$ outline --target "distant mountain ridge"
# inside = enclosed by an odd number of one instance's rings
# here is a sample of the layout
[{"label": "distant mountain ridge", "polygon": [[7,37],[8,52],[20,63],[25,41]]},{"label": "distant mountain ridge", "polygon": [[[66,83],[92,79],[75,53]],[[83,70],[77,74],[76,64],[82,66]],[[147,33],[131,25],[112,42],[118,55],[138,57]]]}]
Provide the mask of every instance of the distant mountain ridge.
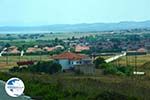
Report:
[{"label": "distant mountain ridge", "polygon": [[62,24],[50,25],[34,26],[0,26],[0,32],[12,32],[10,31],[20,32],[37,31],[37,32],[40,31],[58,32],[81,32],[98,31],[102,31],[119,30],[129,29],[142,28],[150,28],[150,21],[146,21],[138,22],[130,21],[132,22],[128,21],[130,22],[126,22],[112,23],[97,23],[85,24],[87,23],[79,24]]}]

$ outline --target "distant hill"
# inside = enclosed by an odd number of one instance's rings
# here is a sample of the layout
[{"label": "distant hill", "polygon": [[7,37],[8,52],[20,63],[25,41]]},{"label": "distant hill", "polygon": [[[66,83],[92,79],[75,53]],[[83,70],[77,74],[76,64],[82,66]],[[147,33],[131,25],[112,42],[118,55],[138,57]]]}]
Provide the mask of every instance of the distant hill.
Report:
[{"label": "distant hill", "polygon": [[22,26],[1,26],[0,28],[0,32],[33,32],[31,31],[36,32],[41,31],[58,32],[81,32],[98,31],[102,31],[119,30],[127,29],[144,28],[150,28],[150,21],[145,21],[141,22],[127,22],[111,23],[97,23],[85,24],[87,23],[79,24],[61,24],[51,25],[35,26],[26,27]]}]

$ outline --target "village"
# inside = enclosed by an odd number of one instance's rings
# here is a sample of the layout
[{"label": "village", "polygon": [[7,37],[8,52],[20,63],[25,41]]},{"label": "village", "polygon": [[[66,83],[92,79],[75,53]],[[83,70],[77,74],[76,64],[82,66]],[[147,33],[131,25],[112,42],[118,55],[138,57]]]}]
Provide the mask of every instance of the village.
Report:
[{"label": "village", "polygon": [[[115,62],[119,59],[124,57],[120,56],[120,55],[127,56],[135,56],[149,55],[150,45],[150,40],[147,34],[140,34],[134,33],[134,34],[115,32],[105,32],[105,34],[99,35],[98,34],[86,36],[78,38],[74,36],[66,39],[62,39],[56,38],[53,40],[47,41],[45,44],[45,40],[40,40],[44,42],[39,43],[41,44],[35,43],[35,45],[31,45],[31,43],[29,43],[25,45],[18,45],[20,46],[10,43],[3,44],[2,43],[1,48],[0,57],[1,55],[0,63],[5,63],[6,68],[9,64],[9,68],[11,68],[15,66],[19,66],[30,65],[34,64],[34,62],[43,61],[47,61],[54,60],[62,66],[62,70],[64,71],[74,69],[79,70],[84,73],[90,74],[94,74],[95,72],[95,67],[94,62],[97,58],[101,57],[102,59],[103,57],[106,62],[106,63]],[[13,63],[9,61],[14,57],[14,59]],[[132,66],[134,66],[135,68],[134,62],[136,61],[132,61]],[[125,67],[125,64],[120,64]],[[127,63],[126,59],[123,61]],[[43,56],[47,56],[48,57],[43,57]],[[145,63],[147,62],[143,62],[143,64]],[[6,35],[9,36],[10,38],[10,35]],[[26,59],[23,58],[26,57]],[[37,36],[39,35],[34,35]],[[36,58],[38,59],[33,59]]]},{"label": "village", "polygon": [[[38,39],[33,41],[35,42],[22,40],[15,41],[16,39],[16,38],[9,40],[11,36],[12,38],[15,36],[6,35],[6,43],[5,41],[1,42],[0,47],[1,53],[5,54],[6,52],[10,54],[17,54],[23,52],[29,54],[36,53],[38,54],[39,52],[43,53],[47,54],[46,53],[59,50],[65,51],[67,50],[71,50],[72,52],[81,53],[91,54],[94,53],[106,53],[106,52],[110,53],[126,51],[129,52],[137,51],[142,52],[148,52],[150,48],[150,43],[149,34],[145,33],[141,34],[139,33],[135,33],[131,34],[135,31],[131,31],[131,33],[112,32],[97,33],[92,35],[91,34],[86,36],[76,37],[71,35],[71,37],[69,38],[63,39],[59,39],[59,35],[58,38],[54,38],[53,40],[45,40],[38,38],[36,34],[35,36]],[[43,34],[42,36],[44,37],[48,37],[49,36]],[[53,35],[52,33],[49,37],[50,37],[54,36]],[[83,34],[89,34],[87,33],[80,33]],[[26,36],[27,39],[28,37],[28,35],[24,35]],[[19,43],[23,42],[23,45]],[[33,39],[34,39],[34,35],[33,34]]]},{"label": "village", "polygon": [[150,15],[149,11],[150,7],[150,0],[0,0],[0,100],[150,100]]},{"label": "village", "polygon": [[[1,34],[4,36],[4,40],[0,42],[0,76],[1,80],[6,80],[10,77],[19,77],[24,80],[26,86],[26,90],[25,92],[28,96],[24,98],[40,100],[44,99],[45,100],[49,100],[49,98],[61,98],[62,94],[64,98],[70,98],[64,95],[72,95],[71,98],[81,98],[89,95],[92,97],[95,90],[99,91],[101,90],[105,90],[105,86],[110,88],[112,92],[102,92],[106,95],[113,93],[120,96],[118,97],[135,99],[136,97],[141,98],[145,98],[145,96],[138,94],[142,92],[138,91],[137,93],[133,94],[132,90],[140,89],[141,90],[141,85],[136,84],[140,82],[146,84],[148,83],[148,77],[150,77],[150,72],[149,68],[150,62],[150,40],[149,29],[143,34],[141,30],[137,32],[134,30],[124,30],[120,31],[97,32],[93,33],[56,33],[33,34],[29,35],[25,34],[12,34],[14,35],[6,34],[7,35]],[[68,34],[71,36],[61,38],[62,34]],[[126,92],[131,94],[134,97],[126,96]],[[145,91],[145,87],[149,89],[149,85],[146,85],[142,90]],[[54,37],[57,34],[57,37],[48,40],[48,38]],[[146,98],[150,95],[146,93]],[[35,92],[31,90],[36,88]],[[117,96],[112,95],[111,99],[112,98]],[[128,84],[126,90],[126,85],[123,84]],[[54,96],[53,92],[57,93]],[[69,92],[71,88],[73,91]],[[49,93],[53,93],[50,96]],[[62,92],[62,88],[64,89]],[[40,91],[39,86],[41,89]],[[84,91],[80,92],[77,91]]]}]

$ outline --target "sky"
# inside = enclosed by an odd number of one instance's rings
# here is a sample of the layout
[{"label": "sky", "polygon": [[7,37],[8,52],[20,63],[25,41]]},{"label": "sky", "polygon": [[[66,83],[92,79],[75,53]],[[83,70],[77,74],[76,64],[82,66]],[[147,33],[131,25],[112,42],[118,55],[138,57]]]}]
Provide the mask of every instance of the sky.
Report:
[{"label": "sky", "polygon": [[107,23],[125,21],[141,21],[150,20],[150,0],[0,0],[0,25],[3,26],[16,26],[23,25],[27,26],[38,25],[42,25],[63,24],[68,24],[87,23],[97,23],[102,22]]}]

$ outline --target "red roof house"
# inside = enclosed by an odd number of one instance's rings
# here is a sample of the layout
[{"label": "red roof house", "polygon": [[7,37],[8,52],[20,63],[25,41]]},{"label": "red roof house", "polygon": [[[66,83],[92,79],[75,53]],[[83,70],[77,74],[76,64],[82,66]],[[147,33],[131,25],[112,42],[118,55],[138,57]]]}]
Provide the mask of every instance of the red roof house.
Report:
[{"label": "red roof house", "polygon": [[90,49],[89,46],[83,46],[77,45],[75,48],[76,53],[77,52],[80,52],[84,50],[89,50]]},{"label": "red roof house", "polygon": [[69,52],[64,52],[64,53],[54,56],[53,59],[56,60],[60,65],[61,63],[62,69],[68,69],[74,67],[74,65],[78,65],[83,64],[85,60],[90,59],[88,56],[80,54],[77,54]]}]

